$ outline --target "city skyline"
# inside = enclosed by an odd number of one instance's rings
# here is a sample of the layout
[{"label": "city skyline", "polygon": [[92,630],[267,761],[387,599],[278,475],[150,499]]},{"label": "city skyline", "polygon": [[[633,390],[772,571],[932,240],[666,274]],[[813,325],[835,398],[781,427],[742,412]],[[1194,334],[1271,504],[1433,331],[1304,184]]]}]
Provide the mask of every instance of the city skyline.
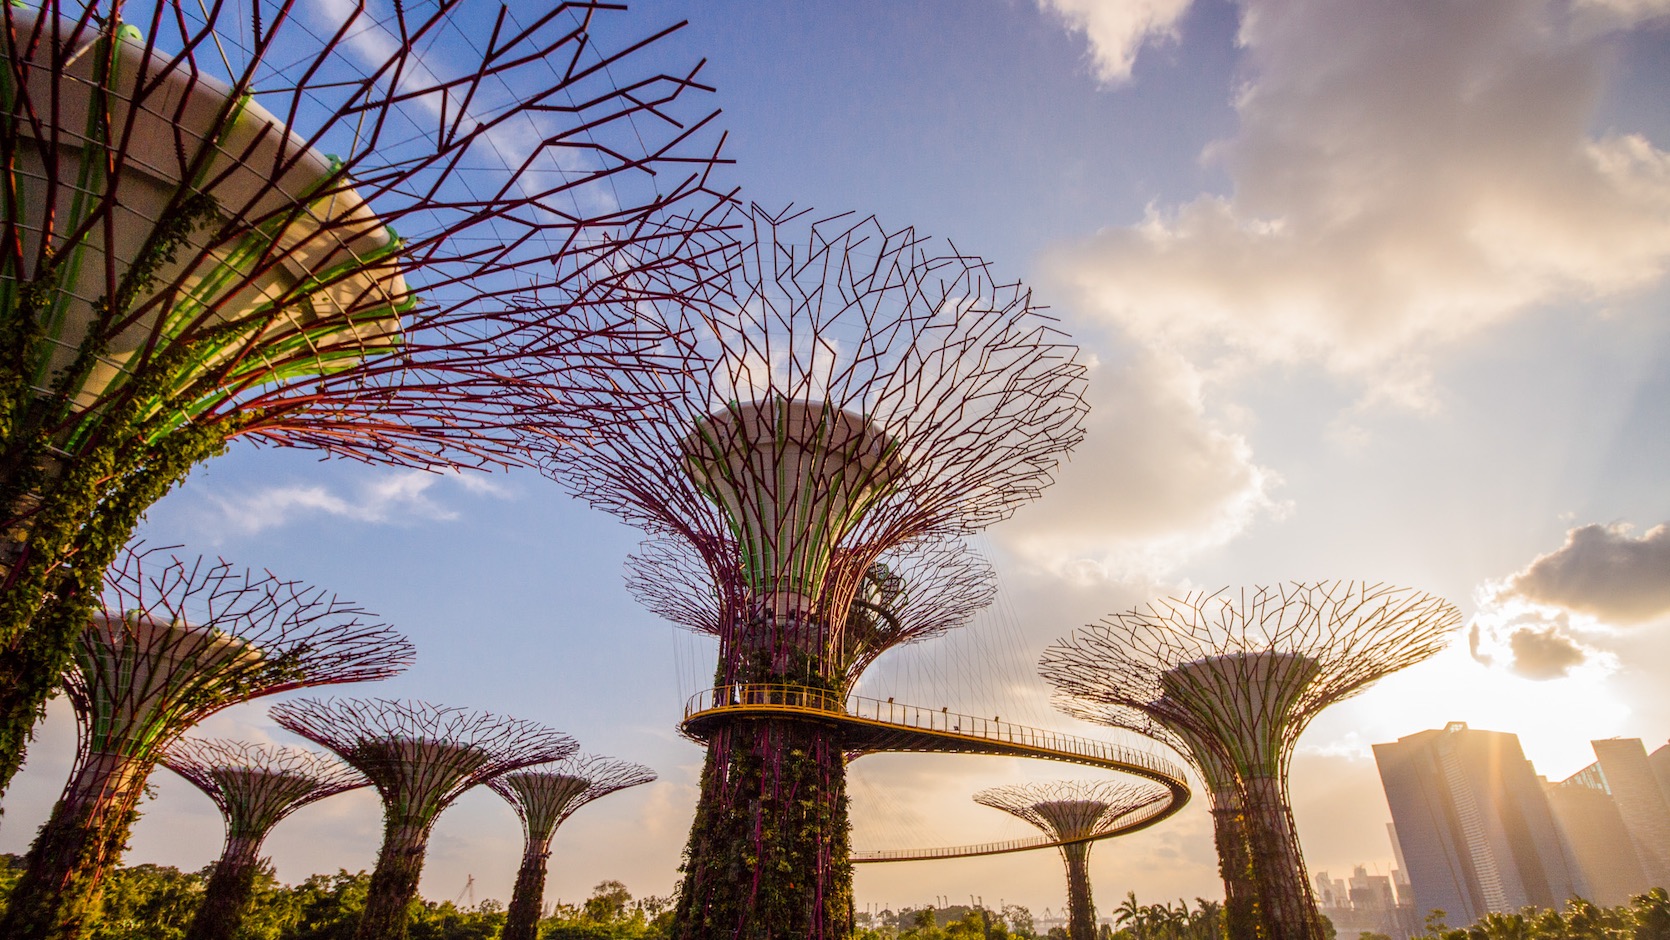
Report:
[{"label": "city skyline", "polygon": [[[1155,595],[1306,578],[1358,577],[1432,590],[1461,605],[1469,626],[1451,649],[1326,714],[1301,740],[1293,775],[1295,811],[1313,872],[1392,861],[1371,745],[1456,721],[1520,735],[1529,760],[1554,780],[1581,770],[1591,738],[1670,739],[1670,694],[1655,678],[1670,659],[1670,506],[1662,471],[1670,462],[1670,188],[1669,5],[1529,2],[1428,5],[1359,30],[1368,1],[1118,4],[1068,0],[921,6],[863,2],[802,9],[736,2],[633,4],[647,24],[692,19],[668,52],[705,54],[746,197],[853,211],[949,239],[1027,283],[1095,360],[1089,438],[1044,497],[980,539],[1003,583],[1000,603],[963,632],[878,661],[865,694],[1095,733],[1049,710],[1036,656],[1058,636]],[[316,583],[374,611],[414,640],[419,660],[409,675],[342,694],[417,698],[539,721],[577,738],[584,749],[651,765],[663,779],[586,809],[557,836],[548,898],[582,899],[596,881],[618,877],[637,895],[670,892],[694,800],[700,753],[673,730],[685,697],[700,688],[712,651],[634,604],[621,571],[639,537],[530,473],[425,477],[238,444],[158,504],[140,532],[149,541]],[[1026,832],[966,803],[981,788],[1060,776],[1061,768],[992,759],[881,757],[854,763],[855,848],[916,840],[986,841]],[[1200,794],[1179,818],[1100,848],[1091,861],[1094,890],[1106,899],[1216,896],[1210,833]],[[1057,863],[1025,857],[860,868],[857,907],[970,895],[1059,908]],[[467,795],[437,828],[422,891],[450,901],[473,875],[477,897],[508,898],[521,847],[515,814],[484,789]],[[358,791],[298,811],[267,843],[282,879],[372,866],[380,821],[374,796]],[[220,851],[219,812],[187,783],[160,773],[127,859],[201,868]],[[68,710],[57,703],[6,803],[0,851],[22,852],[67,775]],[[252,705],[218,715],[197,732],[292,743]]]}]

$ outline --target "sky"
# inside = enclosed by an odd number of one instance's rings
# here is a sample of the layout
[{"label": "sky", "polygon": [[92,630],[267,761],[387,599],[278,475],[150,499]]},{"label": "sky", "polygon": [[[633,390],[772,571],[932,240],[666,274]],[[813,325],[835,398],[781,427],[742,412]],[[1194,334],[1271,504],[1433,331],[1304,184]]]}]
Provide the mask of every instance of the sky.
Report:
[{"label": "sky", "polygon": [[[1386,807],[1369,746],[1452,721],[1517,734],[1540,774],[1562,779],[1592,760],[1591,738],[1640,736],[1651,750],[1670,734],[1670,417],[1670,4],[1662,0],[1126,0],[989,0],[783,4],[760,0],[633,4],[647,27],[691,21],[654,55],[705,60],[745,198],[860,213],[951,241],[1028,284],[1083,347],[1091,368],[1089,436],[1041,499],[975,539],[999,570],[1001,601],[960,633],[883,657],[862,691],[1085,733],[1095,730],[1050,712],[1032,667],[1044,646],[1078,626],[1175,592],[1326,577],[1382,581],[1445,595],[1467,619],[1449,650],[1324,713],[1301,739],[1292,778],[1295,812],[1310,871],[1390,868]],[[542,721],[576,736],[584,749],[648,763],[661,781],[602,799],[567,822],[556,839],[548,900],[580,901],[602,879],[622,880],[635,895],[670,893],[695,799],[701,751],[675,731],[683,702],[711,672],[712,645],[657,621],[627,596],[620,566],[639,536],[534,474],[438,475],[373,468],[241,444],[202,467],[150,512],[139,535],[326,587],[376,612],[412,637],[420,658],[406,675],[338,694],[416,697]],[[1077,768],[991,758],[875,755],[852,765],[854,843],[861,848],[982,842],[1025,835],[1024,825],[967,798],[991,785],[1083,775]],[[859,868],[859,909],[978,899],[1057,909],[1063,900],[1060,863],[1048,852]],[[1132,890],[1143,900],[1221,896],[1203,799],[1170,820],[1092,852],[1093,889],[1105,909]],[[466,795],[438,823],[421,889],[431,899],[508,897],[521,847],[512,810],[485,788]],[[373,865],[380,830],[376,798],[361,790],[306,808],[277,828],[267,846],[282,880]],[[220,820],[207,798],[159,770],[126,859],[198,869],[219,854]],[[58,702],[5,804],[0,851],[23,851],[68,773],[74,722]],[[216,715],[203,733],[292,743],[255,702]]]}]

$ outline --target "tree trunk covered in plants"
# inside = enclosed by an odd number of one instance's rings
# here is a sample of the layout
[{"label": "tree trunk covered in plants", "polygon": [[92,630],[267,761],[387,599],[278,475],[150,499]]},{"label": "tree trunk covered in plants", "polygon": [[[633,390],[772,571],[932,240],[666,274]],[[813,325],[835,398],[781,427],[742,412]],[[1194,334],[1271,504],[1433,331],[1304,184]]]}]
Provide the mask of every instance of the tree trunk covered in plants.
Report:
[{"label": "tree trunk covered in plants", "polygon": [[525,852],[514,887],[511,901],[506,912],[506,921],[501,934],[501,940],[536,940],[537,931],[547,874],[548,848],[530,847]]},{"label": "tree trunk covered in plants", "polygon": [[710,740],[697,810],[685,856],[684,873],[672,934],[679,940],[846,940],[852,933],[853,906],[845,758],[834,728],[798,719],[739,719],[717,729]]},{"label": "tree trunk covered in plants", "polygon": [[405,940],[408,934],[411,906],[416,897],[426,852],[429,827],[427,822],[395,819],[385,823],[385,836],[376,867],[371,877],[363,915],[355,933],[356,940]]},{"label": "tree trunk covered in plants", "polygon": [[1244,813],[1238,793],[1221,794],[1214,792],[1212,796],[1212,814],[1214,829],[1214,839],[1225,889],[1224,916],[1224,935],[1230,940],[1267,940],[1269,934],[1261,931],[1257,897],[1256,879],[1248,846]]},{"label": "tree trunk covered in plants", "polygon": [[1096,940],[1096,918],[1089,876],[1088,861],[1091,843],[1079,842],[1061,847],[1066,869],[1068,893],[1068,919],[1067,930],[1069,940]]},{"label": "tree trunk covered in plants", "polygon": [[[45,447],[23,447],[9,440],[0,462],[11,469],[0,473],[0,502],[11,516],[3,540],[5,567],[0,588],[0,796],[5,792],[24,760],[31,732],[69,664],[74,644],[90,619],[105,572],[129,539],[142,513],[187,476],[194,464],[225,450],[230,423],[186,426],[155,442],[133,441],[94,447],[61,466],[35,452]],[[27,540],[26,548],[16,541],[18,535]]]},{"label": "tree trunk covered in plants", "polygon": [[263,834],[254,836],[228,836],[227,844],[206,885],[203,899],[185,935],[185,940],[232,940],[246,914],[256,878],[260,870],[258,853]]},{"label": "tree trunk covered in plants", "polygon": [[24,873],[14,888],[0,926],[0,936],[20,940],[72,940],[81,936],[97,913],[102,875],[119,860],[137,814],[136,807],[153,764],[113,754],[94,754],[81,763],[24,859]]},{"label": "tree trunk covered in plants", "polygon": [[1267,937],[1289,940],[1323,940],[1324,934],[1321,918],[1311,891],[1290,810],[1280,778],[1267,776],[1248,779],[1245,784],[1247,843],[1253,872],[1257,880],[1259,912]]}]

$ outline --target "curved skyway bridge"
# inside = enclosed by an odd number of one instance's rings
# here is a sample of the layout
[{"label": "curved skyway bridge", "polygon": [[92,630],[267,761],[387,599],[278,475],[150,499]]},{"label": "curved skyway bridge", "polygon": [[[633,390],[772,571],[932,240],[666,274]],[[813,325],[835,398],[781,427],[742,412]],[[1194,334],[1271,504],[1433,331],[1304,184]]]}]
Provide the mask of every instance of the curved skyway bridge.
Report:
[{"label": "curved skyway bridge", "polygon": [[1162,784],[1168,791],[1167,797],[1116,818],[1105,827],[1078,839],[1060,840],[1045,836],[949,847],[854,851],[850,859],[856,864],[981,856],[1039,849],[1124,835],[1150,826],[1180,811],[1191,796],[1181,766],[1154,754],[1108,742],[960,713],[787,684],[734,684],[703,690],[687,700],[681,731],[693,740],[704,741],[717,725],[741,718],[792,718],[823,723],[840,730],[843,747],[851,758],[874,753],[950,753],[1042,759],[1131,774]]}]

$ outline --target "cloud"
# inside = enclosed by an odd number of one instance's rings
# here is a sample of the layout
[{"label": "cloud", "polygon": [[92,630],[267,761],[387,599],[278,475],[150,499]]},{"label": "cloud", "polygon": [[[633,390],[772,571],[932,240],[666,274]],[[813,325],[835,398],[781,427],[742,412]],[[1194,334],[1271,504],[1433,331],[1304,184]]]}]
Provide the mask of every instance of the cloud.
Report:
[{"label": "cloud", "polygon": [[1046,497],[994,533],[1006,547],[1026,560],[1078,580],[1160,576],[1199,552],[1229,542],[1261,516],[1280,516],[1287,508],[1270,496],[1280,478],[1256,463],[1247,440],[1207,414],[1199,375],[1181,357],[1156,351],[1118,370],[1101,367],[1092,375],[1087,440],[1060,471]]},{"label": "cloud", "polygon": [[1608,631],[1591,619],[1502,594],[1498,586],[1492,585],[1481,591],[1481,605],[1469,628],[1469,651],[1473,659],[1488,667],[1499,668],[1527,679],[1542,681],[1585,675],[1594,678],[1611,674],[1619,668],[1618,656],[1601,648]]},{"label": "cloud", "polygon": [[1556,627],[1543,628],[1521,627],[1509,634],[1508,641],[1513,660],[1513,670],[1524,677],[1535,679],[1548,679],[1564,677],[1576,667],[1588,661],[1591,652]]},{"label": "cloud", "polygon": [[1039,8],[1054,13],[1064,20],[1069,30],[1086,36],[1097,76],[1104,83],[1112,85],[1129,81],[1138,51],[1149,41],[1176,38],[1176,24],[1190,5],[1191,0],[1037,0]]},{"label": "cloud", "polygon": [[1050,250],[1044,270],[1085,312],[1120,326],[1139,340],[1229,362],[1315,362],[1374,389],[1370,399],[1417,407],[1431,405],[1429,358],[1434,351],[1485,332],[1534,307],[1562,302],[1590,303],[1656,284],[1670,265],[1670,155],[1638,134],[1589,132],[1606,82],[1607,37],[1579,26],[1555,0],[1491,0],[1410,4],[1363,0],[1245,0],[1240,36],[1247,79],[1235,98],[1241,130],[1206,149],[1205,158],[1222,164],[1234,182],[1231,195],[1204,194],[1178,205],[1151,204],[1143,221]]},{"label": "cloud", "polygon": [[1524,569],[1508,579],[1504,592],[1509,596],[1588,615],[1610,624],[1631,625],[1670,615],[1670,524],[1660,524],[1638,537],[1631,536],[1632,526],[1591,524],[1568,530],[1565,543],[1558,550],[1539,556]]},{"label": "cloud", "polygon": [[454,480],[469,493],[502,496],[507,492],[499,485],[462,474],[444,475],[415,470],[382,472],[354,485],[352,494],[344,495],[323,484],[283,484],[234,494],[208,493],[204,498],[212,508],[212,517],[199,523],[205,531],[227,535],[250,535],[319,515],[327,515],[360,522],[378,524],[414,520],[447,521],[457,518],[458,512],[434,500],[430,491],[440,480]]}]

